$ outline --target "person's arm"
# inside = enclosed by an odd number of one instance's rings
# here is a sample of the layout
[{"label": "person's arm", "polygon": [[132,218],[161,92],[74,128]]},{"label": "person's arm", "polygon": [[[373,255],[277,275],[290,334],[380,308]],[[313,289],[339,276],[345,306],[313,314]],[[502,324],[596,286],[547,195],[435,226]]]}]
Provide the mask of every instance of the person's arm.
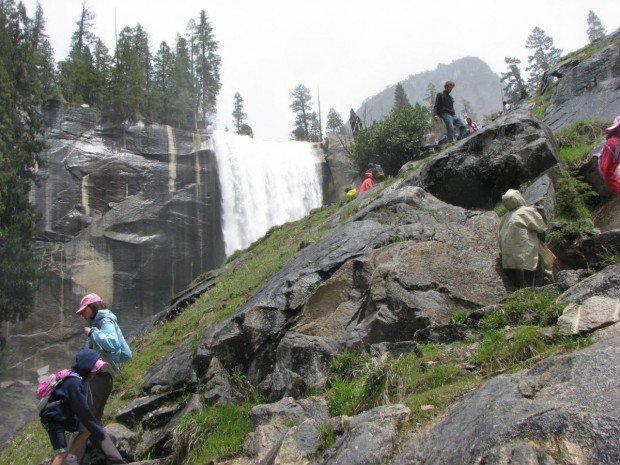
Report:
[{"label": "person's arm", "polygon": [[77,378],[73,378],[66,381],[70,382],[67,387],[68,394],[67,398],[70,407],[80,422],[87,430],[96,441],[100,441],[104,440],[106,435],[103,427],[101,424],[89,409],[87,400],[81,380]]},{"label": "person's arm", "polygon": [[440,119],[439,113],[439,108],[441,104],[441,99],[442,95],[441,93],[437,93],[434,106],[433,109],[433,119],[438,120]]},{"label": "person's arm", "polygon": [[101,348],[105,352],[113,354],[117,352],[121,349],[121,345],[117,335],[116,327],[113,321],[109,318],[104,318],[100,328],[92,327],[88,335],[89,339],[95,342],[96,346]]}]

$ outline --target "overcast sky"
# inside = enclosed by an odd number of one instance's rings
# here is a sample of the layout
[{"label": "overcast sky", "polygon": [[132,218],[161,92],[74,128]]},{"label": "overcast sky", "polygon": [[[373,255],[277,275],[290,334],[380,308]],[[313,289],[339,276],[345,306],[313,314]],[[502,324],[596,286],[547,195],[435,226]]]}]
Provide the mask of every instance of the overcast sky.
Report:
[{"label": "overcast sky", "polygon": [[[293,121],[289,94],[297,84],[303,84],[310,88],[316,108],[317,94],[319,89],[324,124],[328,108],[333,107],[346,119],[350,108],[358,108],[364,99],[410,75],[433,69],[440,63],[448,63],[465,56],[477,56],[487,62],[497,74],[505,70],[504,56],[517,56],[525,69],[528,52],[523,45],[535,25],[541,27],[565,53],[586,45],[587,14],[591,8],[599,16],[608,33],[619,27],[618,0],[477,0],[473,1],[359,0],[88,0],[87,5],[96,16],[94,30],[112,52],[114,48],[114,19],[116,14],[118,29],[140,23],[149,33],[152,53],[156,52],[162,40],[172,46],[177,33],[184,34],[189,19],[197,18],[201,9],[206,11],[220,46],[222,88],[219,97],[217,127],[232,126],[233,95],[238,91],[245,100],[245,112],[257,138],[289,139]],[[72,33],[81,9],[82,0],[39,0],[43,8],[47,28],[57,61],[66,58]],[[24,0],[29,15],[33,17],[36,0]]]}]

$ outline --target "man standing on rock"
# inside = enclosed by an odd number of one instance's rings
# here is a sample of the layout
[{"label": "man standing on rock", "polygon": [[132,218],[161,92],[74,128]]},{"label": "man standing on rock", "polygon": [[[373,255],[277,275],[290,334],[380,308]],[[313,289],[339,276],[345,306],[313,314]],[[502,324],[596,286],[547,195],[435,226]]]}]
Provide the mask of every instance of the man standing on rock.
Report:
[{"label": "man standing on rock", "polygon": [[437,94],[434,107],[433,108],[433,119],[436,121],[443,120],[446,127],[446,133],[447,141],[450,142],[454,141],[454,126],[459,127],[459,135],[457,141],[467,136],[467,128],[463,120],[456,116],[454,109],[454,102],[453,98],[450,94],[455,85],[454,81],[446,81],[443,92]]}]

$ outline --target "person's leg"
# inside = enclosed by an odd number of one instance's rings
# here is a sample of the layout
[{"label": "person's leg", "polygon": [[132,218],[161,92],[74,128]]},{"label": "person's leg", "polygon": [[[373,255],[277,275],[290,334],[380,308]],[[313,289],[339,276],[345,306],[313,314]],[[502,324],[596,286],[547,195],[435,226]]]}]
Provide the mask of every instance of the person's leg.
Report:
[{"label": "person's leg", "polygon": [[466,125],[462,119],[456,116],[453,116],[453,124],[459,128],[459,133],[458,140],[465,138],[468,134],[467,126]]},{"label": "person's leg", "polygon": [[91,379],[87,379],[85,382],[86,391],[90,409],[94,416],[100,421],[102,417],[107,400],[111,392],[113,384],[113,379],[109,372],[99,372]]},{"label": "person's leg", "polygon": [[[113,385],[113,378],[108,372],[98,372],[93,378],[84,380],[89,409],[100,422],[102,417],[107,400],[111,392]],[[84,458],[87,446],[85,440],[73,453],[77,456],[80,463],[84,462]],[[82,426],[80,429],[80,434],[86,431]]]},{"label": "person's leg", "polygon": [[447,113],[443,113],[441,116],[442,120],[443,120],[446,127],[446,135],[449,142],[455,141],[454,140],[454,132],[452,115],[451,115]]},{"label": "person's leg", "polygon": [[67,447],[64,426],[56,422],[42,419],[41,422],[44,428],[47,432],[53,449],[54,449],[54,458],[51,465],[61,465],[67,455]]}]

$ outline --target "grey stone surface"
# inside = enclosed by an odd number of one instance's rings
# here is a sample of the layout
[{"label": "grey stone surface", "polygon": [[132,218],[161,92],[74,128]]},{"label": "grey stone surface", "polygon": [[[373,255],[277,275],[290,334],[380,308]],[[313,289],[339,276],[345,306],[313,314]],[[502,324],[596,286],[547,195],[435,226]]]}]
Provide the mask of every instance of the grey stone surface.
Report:
[{"label": "grey stone surface", "polygon": [[524,183],[533,181],[540,175],[558,163],[559,149],[556,141],[548,127],[534,118],[526,109],[513,111],[451,147],[425,165],[419,176],[414,173],[409,179],[443,201],[467,208],[486,208],[494,205],[509,188],[517,189]]},{"label": "grey stone surface", "polygon": [[149,367],[144,377],[143,388],[146,392],[152,393],[153,388],[157,387],[157,391],[172,390],[182,388],[188,388],[197,384],[197,376],[191,364],[192,359],[191,356],[192,350],[189,343],[176,347],[172,352],[159,360]]},{"label": "grey stone surface", "polygon": [[378,407],[351,418],[348,426],[344,433],[331,448],[326,451],[323,456],[312,463],[316,465],[334,465],[338,464],[357,465],[372,465],[378,463],[384,463],[393,453],[398,432],[410,415],[410,411],[406,406],[398,404]]},{"label": "grey stone surface", "polygon": [[204,399],[206,404],[217,406],[231,404],[242,400],[242,396],[235,388],[229,374],[221,364],[217,358],[213,358],[206,374],[202,382],[205,386]]},{"label": "grey stone surface", "polygon": [[563,314],[559,317],[558,322],[559,332],[564,335],[579,334],[586,334],[607,326],[610,326],[620,321],[620,299],[616,298],[617,299],[595,296],[591,296],[582,303],[572,302],[565,308]]},{"label": "grey stone surface", "polygon": [[285,397],[277,402],[269,404],[263,404],[253,407],[251,411],[252,423],[255,428],[262,425],[268,425],[277,423],[290,422],[294,424],[300,424],[307,419],[313,419],[322,422],[327,422],[329,417],[327,401],[321,397],[312,397],[305,399],[294,400],[292,397]]},{"label": "grey stone surface", "polygon": [[617,381],[620,371],[620,336],[603,341],[583,350],[568,355],[552,357],[543,361],[529,370],[513,375],[494,378],[447,410],[443,415],[422,430],[411,433],[403,442],[403,447],[390,462],[396,465],[458,465],[475,463],[478,458],[492,452],[497,445],[528,442],[563,463],[582,465],[615,465],[620,454],[620,405],[617,401],[619,387]]},{"label": "grey stone surface", "polygon": [[546,109],[544,121],[555,131],[581,120],[601,119],[610,121],[617,116],[620,105],[620,94],[617,90],[620,86],[620,47],[617,40],[620,36],[620,28],[604,39],[602,43],[603,47],[601,51],[586,59],[570,58],[557,64],[547,72],[546,76],[558,78],[559,80],[553,92],[550,104]]},{"label": "grey stone surface", "polygon": [[591,296],[599,296],[613,298],[620,298],[620,264],[608,266],[603,270],[589,277],[584,279],[560,295],[559,302],[573,302],[582,303]]},{"label": "grey stone surface", "polygon": [[110,435],[113,442],[123,457],[127,460],[131,460],[135,459],[135,452],[139,437],[138,434],[122,425],[118,423],[114,423],[105,425],[106,432]]},{"label": "grey stone surface", "polygon": [[559,290],[563,292],[572,287],[585,278],[591,274],[585,269],[578,270],[563,270],[557,273],[556,280]]},{"label": "grey stone surface", "polygon": [[120,410],[116,413],[116,419],[118,422],[131,428],[135,426],[149,413],[157,409],[169,401],[171,401],[179,397],[183,394],[183,390],[176,390],[157,395],[143,397],[133,400],[125,407]]},{"label": "grey stone surface", "polygon": [[605,260],[620,256],[620,228],[603,232],[583,239],[577,242],[577,246],[585,258],[590,267],[599,268],[604,265]]}]

